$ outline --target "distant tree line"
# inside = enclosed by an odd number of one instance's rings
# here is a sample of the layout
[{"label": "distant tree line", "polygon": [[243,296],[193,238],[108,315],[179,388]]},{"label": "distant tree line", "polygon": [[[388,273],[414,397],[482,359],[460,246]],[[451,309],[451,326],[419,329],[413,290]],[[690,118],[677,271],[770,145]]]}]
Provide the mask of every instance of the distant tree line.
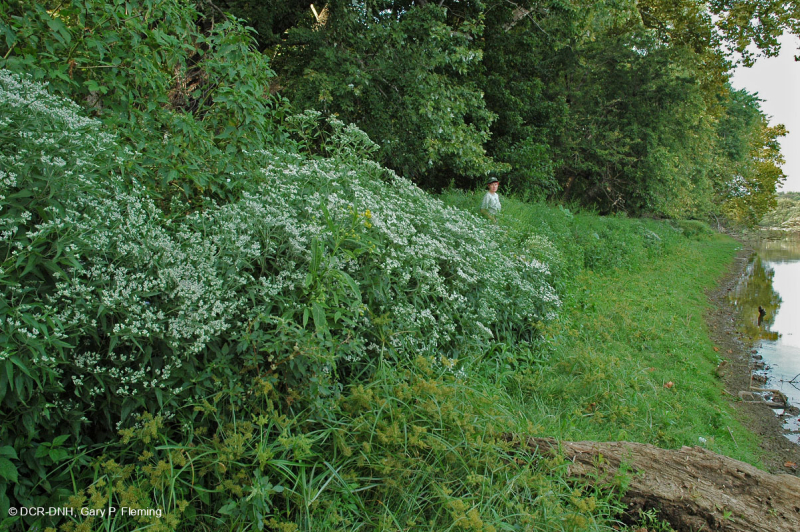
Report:
[{"label": "distant tree line", "polygon": [[358,125],[380,144],[380,161],[428,189],[475,186],[489,173],[501,176],[507,189],[529,198],[547,198],[595,207],[602,212],[624,211],[635,215],[698,216],[721,214],[752,224],[773,204],[775,187],[783,178],[778,138],[786,133],[782,126],[770,127],[756,97],[728,85],[733,57],[749,65],[757,54],[777,54],[779,35],[798,30],[798,6],[775,0],[712,1],[680,0],[485,0],[420,0],[338,1],[316,4],[303,0],[220,0],[206,12],[229,11],[242,18],[258,32],[259,45],[278,74],[271,89],[289,97],[295,107],[317,109]]},{"label": "distant tree line", "polygon": [[760,221],[760,226],[771,228],[779,228],[787,230],[796,231],[800,230],[800,192],[784,192],[778,194],[775,208],[766,214]]}]

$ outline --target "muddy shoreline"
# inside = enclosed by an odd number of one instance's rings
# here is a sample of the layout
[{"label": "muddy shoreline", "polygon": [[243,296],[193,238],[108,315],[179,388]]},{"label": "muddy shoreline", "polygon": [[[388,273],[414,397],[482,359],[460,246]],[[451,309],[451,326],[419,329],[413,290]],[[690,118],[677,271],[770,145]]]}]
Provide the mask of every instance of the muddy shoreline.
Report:
[{"label": "muddy shoreline", "polygon": [[720,356],[724,361],[718,371],[739,420],[752,432],[757,435],[762,453],[762,463],[771,473],[783,473],[800,476],[800,470],[791,464],[800,464],[800,446],[785,438],[782,425],[772,408],[764,404],[742,402],[739,398],[739,391],[750,391],[752,356],[758,341],[742,335],[738,328],[739,317],[727,296],[736,285],[754,251],[744,242],[730,269],[714,289],[707,294],[712,306],[706,318],[712,340],[719,349]]}]

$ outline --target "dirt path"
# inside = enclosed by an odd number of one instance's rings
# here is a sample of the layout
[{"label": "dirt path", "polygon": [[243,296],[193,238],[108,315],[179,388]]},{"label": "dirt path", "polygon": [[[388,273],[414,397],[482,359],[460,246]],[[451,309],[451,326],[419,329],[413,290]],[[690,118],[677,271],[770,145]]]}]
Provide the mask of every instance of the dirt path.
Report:
[{"label": "dirt path", "polygon": [[758,436],[763,454],[762,460],[770,472],[793,474],[800,477],[800,469],[790,464],[800,464],[800,445],[794,444],[783,435],[782,423],[771,408],[764,404],[746,403],[739,400],[739,392],[750,390],[752,358],[755,347],[754,341],[740,333],[737,327],[737,314],[727,296],[735,286],[754,250],[745,244],[737,256],[730,270],[715,289],[707,294],[713,306],[706,319],[712,338],[719,350],[720,354],[727,362],[718,372],[722,378],[738,416],[745,426]]}]

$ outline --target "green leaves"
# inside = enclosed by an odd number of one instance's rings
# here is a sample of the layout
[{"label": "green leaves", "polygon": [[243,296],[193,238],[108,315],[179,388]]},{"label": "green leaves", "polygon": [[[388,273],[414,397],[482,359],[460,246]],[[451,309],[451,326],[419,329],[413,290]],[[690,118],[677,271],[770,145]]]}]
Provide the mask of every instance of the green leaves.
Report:
[{"label": "green leaves", "polygon": [[18,483],[18,471],[16,466],[11,461],[11,459],[18,460],[17,454],[13,447],[9,446],[0,447],[0,477],[14,483]]},{"label": "green leaves", "polygon": [[68,435],[63,435],[56,438],[51,442],[44,442],[40,443],[36,450],[34,457],[40,460],[43,465],[50,465],[59,463],[70,457],[69,449],[63,448],[63,444],[71,437]]},{"label": "green leaves", "polygon": [[[285,101],[269,94],[269,83],[274,75],[266,57],[252,50],[252,36],[233,18],[222,18],[201,31],[200,15],[191,5],[173,0],[165,2],[102,2],[95,0],[79,3],[65,2],[49,5],[15,3],[1,25],[9,47],[0,47],[0,68],[32,73],[35,78],[50,82],[51,88],[89,107],[140,153],[129,161],[129,174],[138,178],[156,195],[166,198],[176,194],[191,206],[201,203],[204,198],[229,199],[236,195],[237,185],[230,185],[229,176],[243,171],[242,152],[256,153],[268,143],[286,139],[277,124],[285,111]],[[156,27],[147,21],[160,20]]]},{"label": "green leaves", "polygon": [[361,7],[332,3],[324,25],[298,12],[287,40],[276,48],[276,65],[289,95],[303,107],[313,107],[356,123],[380,145],[379,161],[425,187],[438,189],[448,185],[470,186],[485,172],[503,173],[506,188],[529,198],[549,197],[590,206],[605,212],[650,213],[676,217],[701,216],[719,212],[716,189],[737,185],[717,171],[724,157],[717,149],[718,133],[714,126],[727,93],[726,74],[731,65],[729,48],[745,54],[749,42],[772,54],[780,31],[798,28],[797,11],[770,0],[754,0],[731,5],[655,0],[612,0],[590,3],[540,2],[471,4],[442,10],[431,4],[377,4]]},{"label": "green leaves", "polygon": [[717,127],[717,146],[720,156],[715,162],[716,194],[723,213],[735,222],[750,226],[755,225],[775,204],[776,189],[785,178],[780,166],[783,162],[778,139],[787,133],[783,125],[770,127],[766,115],[761,111],[758,98],[742,90],[736,91],[729,87],[724,110]]},{"label": "green leaves", "polygon": [[715,16],[715,26],[728,47],[741,54],[743,63],[749,67],[754,62],[758,52],[768,56],[776,55],[780,46],[778,38],[787,30],[796,35],[800,29],[800,8],[793,2],[784,2],[777,0],[742,0],[734,2],[727,2],[720,0],[715,0],[708,3],[710,13]]},{"label": "green leaves", "polygon": [[277,57],[278,67],[288,74],[287,81],[292,100],[302,108],[310,107],[336,115],[346,123],[353,122],[380,145],[378,156],[381,163],[427,186],[438,186],[455,174],[462,176],[482,175],[503,168],[488,157],[484,146],[489,137],[489,126],[496,116],[485,107],[480,88],[468,78],[479,68],[482,55],[477,38],[483,29],[479,19],[451,19],[446,11],[432,4],[409,6],[393,17],[380,12],[377,19],[342,4],[337,6],[325,27],[315,29],[318,35],[309,35],[305,29],[296,29],[290,34],[303,46],[285,48],[286,52]]},{"label": "green leaves", "polygon": [[312,313],[314,324],[317,330],[323,332],[327,332],[328,328],[327,320],[326,316],[326,312],[322,305],[319,302],[315,301],[312,304]]}]

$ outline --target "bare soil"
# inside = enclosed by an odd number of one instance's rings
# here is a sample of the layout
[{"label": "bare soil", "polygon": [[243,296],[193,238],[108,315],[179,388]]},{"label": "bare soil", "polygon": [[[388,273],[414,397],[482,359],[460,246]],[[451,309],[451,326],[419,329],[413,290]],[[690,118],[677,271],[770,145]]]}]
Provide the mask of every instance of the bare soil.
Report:
[{"label": "bare soil", "polygon": [[753,252],[752,248],[744,244],[729,271],[714,290],[708,293],[712,307],[706,317],[711,336],[719,350],[719,354],[726,362],[717,371],[725,385],[726,390],[741,422],[758,436],[760,448],[763,452],[762,458],[763,464],[771,473],[781,473],[800,476],[800,445],[794,443],[784,436],[782,424],[775,411],[765,404],[743,402],[740,398],[739,391],[750,391],[752,370],[756,341],[742,334],[738,326],[739,317],[727,295],[736,285]]},{"label": "bare soil", "polygon": [[623,466],[630,478],[623,499],[630,524],[635,524],[640,511],[658,510],[659,516],[679,532],[717,531],[722,532],[798,532],[800,528],[800,478],[791,475],[767,473],[748,464],[712,452],[700,447],[684,447],[678,450],[666,450],[650,445],[628,442],[570,442],[544,438],[530,438],[521,444],[535,453],[562,455],[567,459],[569,476],[595,483],[615,483]]}]

